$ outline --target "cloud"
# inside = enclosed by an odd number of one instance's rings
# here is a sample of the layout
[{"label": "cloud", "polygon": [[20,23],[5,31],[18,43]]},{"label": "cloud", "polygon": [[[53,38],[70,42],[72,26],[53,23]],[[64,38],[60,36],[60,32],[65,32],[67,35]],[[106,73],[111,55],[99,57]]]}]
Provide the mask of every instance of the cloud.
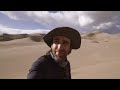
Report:
[{"label": "cloud", "polygon": [[97,26],[93,26],[94,29],[101,30],[99,29],[103,30],[101,29],[107,29],[111,28],[114,24],[115,23],[109,22],[105,23],[101,23],[101,24]]},{"label": "cloud", "polygon": [[0,12],[6,15],[11,19],[18,20],[23,20],[36,22],[45,27],[45,28],[50,30],[56,27],[61,26],[69,26],[74,28],[81,32],[87,32],[92,31],[96,29],[110,29],[112,25],[113,26],[116,27],[116,25],[119,29],[118,25],[120,25],[120,11],[62,11],[56,12],[52,13],[54,12],[44,11],[4,11]]},{"label": "cloud", "polygon": [[11,19],[18,20],[17,16],[15,16],[17,15],[12,12],[6,11],[2,11],[0,12],[6,15]]},{"label": "cloud", "polygon": [[30,30],[16,29],[10,28],[6,26],[0,25],[0,34],[6,33],[9,34],[27,34],[40,33],[46,33],[50,31],[51,30],[41,29]]},{"label": "cloud", "polygon": [[79,16],[79,20],[80,26],[84,26],[90,24],[90,23],[94,22],[94,20],[88,17],[84,16]]},{"label": "cloud", "polygon": [[6,15],[11,19],[18,20],[29,20],[40,23],[41,24],[42,24],[47,27],[48,26],[54,28],[52,27],[64,26],[79,27],[81,26],[79,25],[84,25],[89,23],[93,20],[92,19],[86,16],[84,16],[84,12],[82,11],[83,12],[77,11],[62,11],[54,13],[53,13],[46,11],[12,11],[6,12],[8,11],[2,12],[4,11],[0,12]]}]

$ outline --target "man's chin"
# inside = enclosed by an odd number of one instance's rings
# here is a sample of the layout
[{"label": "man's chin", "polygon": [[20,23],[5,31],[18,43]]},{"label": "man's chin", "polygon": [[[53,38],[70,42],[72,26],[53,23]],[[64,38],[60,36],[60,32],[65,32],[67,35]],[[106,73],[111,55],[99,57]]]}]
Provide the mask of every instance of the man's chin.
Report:
[{"label": "man's chin", "polygon": [[65,54],[67,53],[56,53],[56,58],[59,59],[65,59],[67,55]]}]

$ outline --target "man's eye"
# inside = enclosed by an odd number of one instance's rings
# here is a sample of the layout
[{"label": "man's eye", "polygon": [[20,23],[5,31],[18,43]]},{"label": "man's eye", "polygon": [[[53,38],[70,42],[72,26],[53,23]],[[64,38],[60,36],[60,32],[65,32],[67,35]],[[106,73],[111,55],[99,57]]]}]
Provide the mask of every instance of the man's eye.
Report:
[{"label": "man's eye", "polygon": [[59,41],[55,40],[54,43],[59,43]]},{"label": "man's eye", "polygon": [[67,45],[68,43],[69,42],[65,42],[63,43]]}]

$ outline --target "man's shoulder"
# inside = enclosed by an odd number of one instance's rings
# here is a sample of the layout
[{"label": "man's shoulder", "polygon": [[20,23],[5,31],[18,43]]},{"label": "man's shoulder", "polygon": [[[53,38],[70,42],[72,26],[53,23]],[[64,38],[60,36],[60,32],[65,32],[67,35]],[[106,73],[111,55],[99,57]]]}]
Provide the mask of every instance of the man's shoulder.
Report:
[{"label": "man's shoulder", "polygon": [[41,63],[46,61],[47,60],[46,55],[43,55],[39,57],[35,62],[41,62]]},{"label": "man's shoulder", "polygon": [[33,63],[31,68],[34,69],[41,68],[39,67],[43,67],[47,64],[45,63],[48,63],[48,58],[46,58],[50,56],[44,55],[40,57]]},{"label": "man's shoulder", "polygon": [[49,55],[44,55],[40,57],[33,63],[39,63],[40,64],[48,62],[48,58],[49,59],[52,57]]}]

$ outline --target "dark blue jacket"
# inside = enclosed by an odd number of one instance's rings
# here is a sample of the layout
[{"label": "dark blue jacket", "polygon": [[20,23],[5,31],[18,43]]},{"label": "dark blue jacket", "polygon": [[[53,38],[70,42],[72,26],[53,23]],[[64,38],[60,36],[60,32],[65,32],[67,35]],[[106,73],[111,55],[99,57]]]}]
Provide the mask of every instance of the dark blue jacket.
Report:
[{"label": "dark blue jacket", "polygon": [[27,79],[71,79],[71,71],[70,64],[68,60],[66,58],[66,62],[67,60],[68,62],[65,68],[64,68],[57,64],[59,63],[55,62],[55,60],[50,56],[52,55],[45,55],[43,56],[42,56],[35,61],[32,66],[30,70],[29,71],[28,76],[27,74]]}]

